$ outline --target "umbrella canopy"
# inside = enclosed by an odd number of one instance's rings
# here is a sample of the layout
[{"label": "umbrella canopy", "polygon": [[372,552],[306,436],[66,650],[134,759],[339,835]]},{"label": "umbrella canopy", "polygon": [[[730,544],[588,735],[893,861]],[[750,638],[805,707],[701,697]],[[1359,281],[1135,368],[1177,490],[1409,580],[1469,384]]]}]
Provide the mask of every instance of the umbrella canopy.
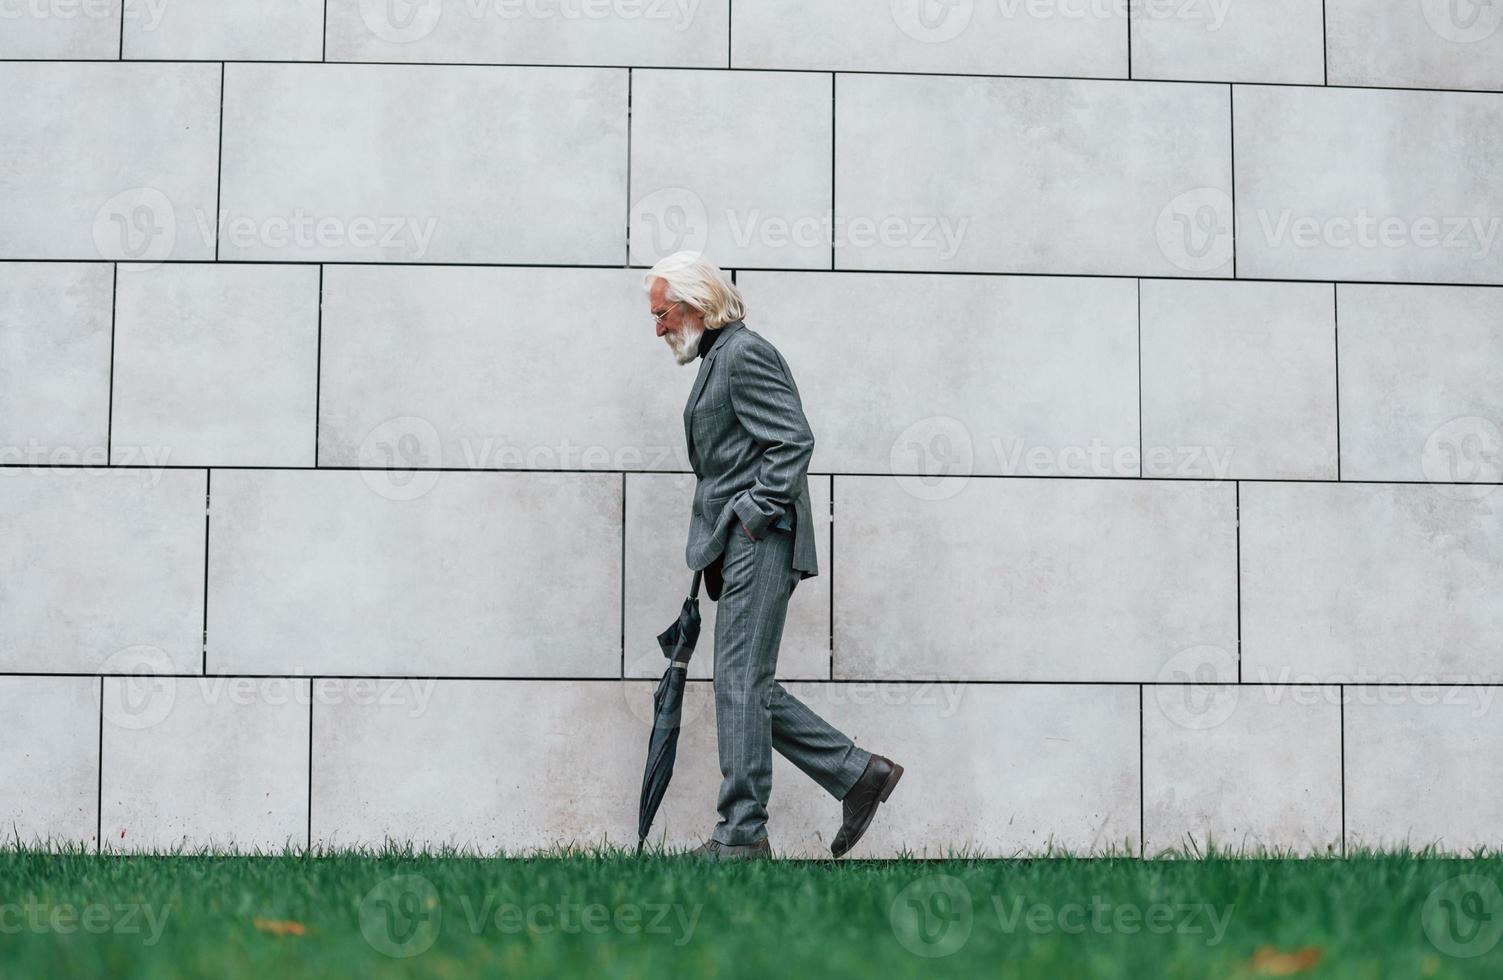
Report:
[{"label": "umbrella canopy", "polygon": [[702,572],[695,570],[690,593],[686,599],[677,620],[656,638],[669,664],[654,694],[654,722],[649,738],[647,758],[639,805],[639,855],[672,776],[677,752],[687,668],[696,646],[701,626],[698,595]]}]

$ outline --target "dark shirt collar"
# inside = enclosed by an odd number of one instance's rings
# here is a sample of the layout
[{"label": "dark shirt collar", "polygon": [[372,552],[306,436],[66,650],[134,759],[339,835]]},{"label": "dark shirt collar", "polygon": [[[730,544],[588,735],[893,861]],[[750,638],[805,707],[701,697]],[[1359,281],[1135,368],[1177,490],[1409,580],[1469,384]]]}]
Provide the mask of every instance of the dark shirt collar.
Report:
[{"label": "dark shirt collar", "polygon": [[711,348],[725,332],[728,324],[716,329],[712,329],[706,328],[704,336],[701,340],[700,344],[699,353],[699,358],[706,358]]}]

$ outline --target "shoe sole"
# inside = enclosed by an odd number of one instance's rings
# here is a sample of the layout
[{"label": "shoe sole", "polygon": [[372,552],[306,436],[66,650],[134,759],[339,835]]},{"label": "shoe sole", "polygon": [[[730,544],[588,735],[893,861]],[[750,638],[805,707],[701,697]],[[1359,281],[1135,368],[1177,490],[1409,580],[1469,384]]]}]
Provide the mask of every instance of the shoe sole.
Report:
[{"label": "shoe sole", "polygon": [[[832,852],[834,857],[838,858],[851,851],[864,835],[870,824],[874,820],[878,807],[873,807],[866,819],[855,832],[846,848],[838,852]],[[886,802],[903,774],[903,768],[900,764],[894,763],[892,772],[879,793],[878,804]]]}]

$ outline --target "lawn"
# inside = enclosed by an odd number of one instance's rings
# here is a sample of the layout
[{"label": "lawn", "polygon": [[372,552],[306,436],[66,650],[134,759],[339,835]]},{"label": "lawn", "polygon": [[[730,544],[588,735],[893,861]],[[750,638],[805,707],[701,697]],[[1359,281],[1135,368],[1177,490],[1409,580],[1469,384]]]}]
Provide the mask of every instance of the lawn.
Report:
[{"label": "lawn", "polygon": [[0,850],[0,977],[207,977],[254,978],[349,975],[407,977],[935,977],[1364,977],[1492,977],[1503,975],[1503,858],[1492,855],[1461,859],[1389,852],[1307,860],[1211,856],[1145,861],[1129,858],[978,859],[700,864],[682,857],[589,850],[528,859],[386,853],[130,856]]}]

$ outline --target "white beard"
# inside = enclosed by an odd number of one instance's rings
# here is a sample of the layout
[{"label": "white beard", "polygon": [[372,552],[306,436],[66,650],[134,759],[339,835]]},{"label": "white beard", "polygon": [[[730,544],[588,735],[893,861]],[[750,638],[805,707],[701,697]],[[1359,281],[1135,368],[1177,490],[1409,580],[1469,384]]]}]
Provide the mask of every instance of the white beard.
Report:
[{"label": "white beard", "polygon": [[665,336],[665,340],[671,349],[677,363],[683,365],[690,363],[698,356],[699,350],[704,334],[704,330],[703,327],[680,345],[679,339],[681,335],[677,333],[670,333]]}]

